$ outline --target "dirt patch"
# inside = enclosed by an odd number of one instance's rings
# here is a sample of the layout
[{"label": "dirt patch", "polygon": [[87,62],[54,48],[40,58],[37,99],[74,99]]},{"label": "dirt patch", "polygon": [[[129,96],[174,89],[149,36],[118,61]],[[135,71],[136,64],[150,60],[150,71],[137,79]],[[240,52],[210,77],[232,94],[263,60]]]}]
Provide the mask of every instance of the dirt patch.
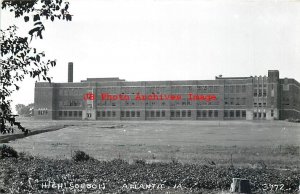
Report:
[{"label": "dirt patch", "polygon": [[12,141],[14,140],[23,138],[34,135],[47,132],[55,131],[69,126],[70,125],[64,125],[60,126],[52,126],[44,128],[44,129],[32,131],[30,132],[26,135],[22,133],[23,134],[18,133],[20,134],[13,134],[0,136],[0,143],[9,143],[7,142]]}]

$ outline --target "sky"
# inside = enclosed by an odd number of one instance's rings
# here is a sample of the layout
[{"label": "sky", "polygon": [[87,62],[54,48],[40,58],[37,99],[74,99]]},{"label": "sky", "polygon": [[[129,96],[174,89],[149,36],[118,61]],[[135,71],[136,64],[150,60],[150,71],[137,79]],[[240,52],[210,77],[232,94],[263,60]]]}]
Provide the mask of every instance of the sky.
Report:
[{"label": "sky", "polygon": [[[67,62],[74,62],[74,82],[79,82],[89,77],[117,77],[130,81],[165,80],[207,80],[214,79],[216,75],[230,76],[252,76],[267,75],[268,70],[280,70],[280,78],[289,77],[300,81],[300,1],[261,0],[70,0],[70,12],[74,15],[72,22],[60,21],[48,21],[44,23],[46,28],[43,40],[38,39],[32,40],[32,45],[41,51],[45,51],[47,59],[57,59],[57,66],[50,70],[49,75],[53,78],[53,82],[67,82]],[[12,95],[13,105],[20,103],[27,104],[34,102],[34,79],[27,79],[20,84],[21,89]],[[4,29],[11,24],[17,24],[20,35],[27,35],[30,26],[22,19],[15,19],[11,13],[1,10],[0,17],[0,28]]]}]

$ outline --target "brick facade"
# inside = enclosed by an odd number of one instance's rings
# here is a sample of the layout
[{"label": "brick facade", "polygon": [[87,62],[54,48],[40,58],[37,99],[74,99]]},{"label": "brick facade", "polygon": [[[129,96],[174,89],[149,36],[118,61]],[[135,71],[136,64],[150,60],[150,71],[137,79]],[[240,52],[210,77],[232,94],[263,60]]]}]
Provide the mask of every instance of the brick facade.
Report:
[{"label": "brick facade", "polygon": [[[38,82],[35,86],[35,118],[39,119],[66,120],[251,120],[255,119],[260,120],[266,120],[296,118],[300,118],[300,85],[296,80],[287,78],[279,79],[279,71],[275,70],[268,70],[268,76],[242,77],[217,77],[213,80],[162,81],[143,81],[131,82],[115,78],[89,78],[78,83],[51,83]],[[136,94],[157,96],[162,95],[180,95],[183,99],[177,100],[135,100]],[[129,96],[130,100],[105,100],[101,99],[101,95],[105,93],[112,95],[120,95]],[[216,100],[209,101],[203,100],[189,100],[190,93],[194,95],[212,95],[216,97]],[[84,95],[88,93],[92,93],[96,96],[94,100],[84,100]]]}]

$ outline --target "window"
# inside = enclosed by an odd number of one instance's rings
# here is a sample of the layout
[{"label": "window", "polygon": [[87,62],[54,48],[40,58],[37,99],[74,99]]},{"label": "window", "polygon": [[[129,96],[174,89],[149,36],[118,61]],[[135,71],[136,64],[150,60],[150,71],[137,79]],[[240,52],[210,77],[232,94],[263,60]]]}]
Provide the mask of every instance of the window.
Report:
[{"label": "window", "polygon": [[114,111],[112,111],[112,117],[116,117],[116,112]]},{"label": "window", "polygon": [[105,111],[102,111],[102,117],[105,117]]},{"label": "window", "polygon": [[230,86],[230,93],[234,93],[234,86]]},{"label": "window", "polygon": [[234,110],[230,110],[230,117],[233,118],[234,116]]},{"label": "window", "polygon": [[111,117],[111,111],[107,111],[107,117]]},{"label": "window", "polygon": [[240,117],[240,110],[236,110],[236,117]]},{"label": "window", "polygon": [[178,111],[180,110],[176,111],[176,117],[180,117],[180,111]]},{"label": "window", "polygon": [[191,110],[188,110],[187,114],[189,118],[190,116],[191,118]]},{"label": "window", "polygon": [[261,97],[262,95],[262,89],[259,89],[258,96]]},{"label": "window", "polygon": [[77,111],[75,111],[73,113],[75,118],[76,116],[77,118]]},{"label": "window", "polygon": [[240,86],[238,84],[236,87],[236,93],[240,93]]},{"label": "window", "polygon": [[274,110],[272,108],[271,113],[271,117],[275,116],[274,115]]},{"label": "window", "polygon": [[246,92],[246,85],[242,85],[242,91],[243,93]]},{"label": "window", "polygon": [[214,93],[218,93],[219,91],[219,86],[214,86]]},{"label": "window", "polygon": [[263,89],[263,96],[266,97],[267,96],[267,92],[266,89]]},{"label": "window", "polygon": [[64,116],[67,117],[67,111],[64,111]]},{"label": "window", "polygon": [[258,113],[258,117],[261,118],[262,114],[261,116],[261,113]]},{"label": "window", "polygon": [[213,117],[213,112],[214,111],[210,110],[208,112],[208,117]]},{"label": "window", "polygon": [[197,110],[197,117],[201,117],[201,111],[199,110]]},{"label": "window", "polygon": [[242,117],[246,117],[246,111],[244,109],[242,112]]},{"label": "window", "polygon": [[174,117],[175,115],[174,111],[172,109],[170,113],[171,117]]},{"label": "window", "polygon": [[100,111],[97,111],[96,116],[99,117],[100,117]]},{"label": "window", "polygon": [[60,111],[58,112],[60,117],[62,117],[62,111]]},{"label": "window", "polygon": [[238,96],[236,99],[236,105],[240,105],[240,98]]},{"label": "window", "polygon": [[259,107],[262,107],[262,103],[258,103]]},{"label": "window", "polygon": [[150,116],[153,117],[155,116],[155,114],[153,110],[150,112]]},{"label": "window", "polygon": [[253,96],[257,97],[257,90],[255,88],[254,91]]},{"label": "window", "polygon": [[165,117],[165,110],[162,110],[162,117]]},{"label": "window", "polygon": [[254,118],[257,118],[257,114],[258,113],[254,112]]},{"label": "window", "polygon": [[224,117],[228,117],[228,110],[224,110]]},{"label": "window", "polygon": [[64,100],[63,102],[63,106],[69,106],[69,104],[68,100]]},{"label": "window", "polygon": [[241,103],[242,105],[246,105],[246,98],[242,98],[242,102]]},{"label": "window", "polygon": [[263,118],[266,118],[266,113],[263,113]]},{"label": "window", "polygon": [[228,99],[229,98],[225,97],[224,100],[225,105],[229,104],[228,103]]},{"label": "window", "polygon": [[218,117],[218,110],[214,110],[214,117]]},{"label": "window", "polygon": [[233,105],[234,103],[234,98],[230,98],[230,104]]},{"label": "window", "polygon": [[124,111],[121,111],[121,117],[124,117],[125,116]]},{"label": "window", "polygon": [[82,117],[82,111],[77,112],[79,113],[79,117]]},{"label": "window", "polygon": [[140,111],[137,111],[136,113],[137,117],[140,117]]},{"label": "window", "polygon": [[135,117],[135,111],[131,111],[131,117]]},{"label": "window", "polygon": [[226,94],[227,93],[229,92],[229,86],[225,86],[224,90]]},{"label": "window", "polygon": [[186,111],[184,110],[182,110],[182,117],[186,117]]},{"label": "window", "polygon": [[79,94],[79,93],[78,89],[74,89],[74,95],[78,96]]},{"label": "window", "polygon": [[160,117],[160,111],[156,111],[156,117]]},{"label": "window", "polygon": [[130,117],[130,111],[126,111],[126,117]]},{"label": "window", "polygon": [[206,112],[207,114],[206,110],[203,110],[202,113],[202,117],[206,117]]},{"label": "window", "polygon": [[149,117],[149,111],[146,111],[146,117]]}]

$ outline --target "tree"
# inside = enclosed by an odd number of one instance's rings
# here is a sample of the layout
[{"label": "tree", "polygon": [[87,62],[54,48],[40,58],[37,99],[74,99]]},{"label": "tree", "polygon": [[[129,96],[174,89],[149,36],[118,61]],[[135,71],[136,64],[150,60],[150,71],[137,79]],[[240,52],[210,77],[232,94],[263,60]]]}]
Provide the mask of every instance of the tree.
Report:
[{"label": "tree", "polygon": [[19,115],[27,117],[32,116],[33,116],[33,111],[34,105],[32,102],[30,105],[29,103],[26,107],[24,104],[17,104],[15,107],[18,114]]},{"label": "tree", "polygon": [[18,84],[27,77],[42,79],[51,83],[51,78],[46,75],[50,67],[54,67],[57,61],[53,60],[45,59],[45,52],[38,52],[36,48],[32,48],[30,45],[32,38],[36,38],[43,39],[42,35],[45,28],[43,21],[48,20],[54,21],[56,19],[70,21],[72,20],[72,16],[69,12],[69,2],[62,0],[3,0],[1,3],[1,9],[5,9],[8,10],[14,14],[15,18],[22,18],[26,22],[32,20],[34,24],[28,33],[29,37],[21,37],[17,35],[17,26],[13,25],[9,26],[7,30],[0,29],[0,42],[1,46],[0,71],[0,133],[9,133],[13,131],[13,126],[17,126],[22,131],[26,134],[30,131],[23,127],[20,122],[16,122],[16,115],[12,114],[10,107],[11,100],[8,99],[14,91],[19,90]]},{"label": "tree", "polygon": [[15,107],[16,110],[19,115],[22,113],[22,109],[27,106],[23,105],[25,104],[17,104]]}]

